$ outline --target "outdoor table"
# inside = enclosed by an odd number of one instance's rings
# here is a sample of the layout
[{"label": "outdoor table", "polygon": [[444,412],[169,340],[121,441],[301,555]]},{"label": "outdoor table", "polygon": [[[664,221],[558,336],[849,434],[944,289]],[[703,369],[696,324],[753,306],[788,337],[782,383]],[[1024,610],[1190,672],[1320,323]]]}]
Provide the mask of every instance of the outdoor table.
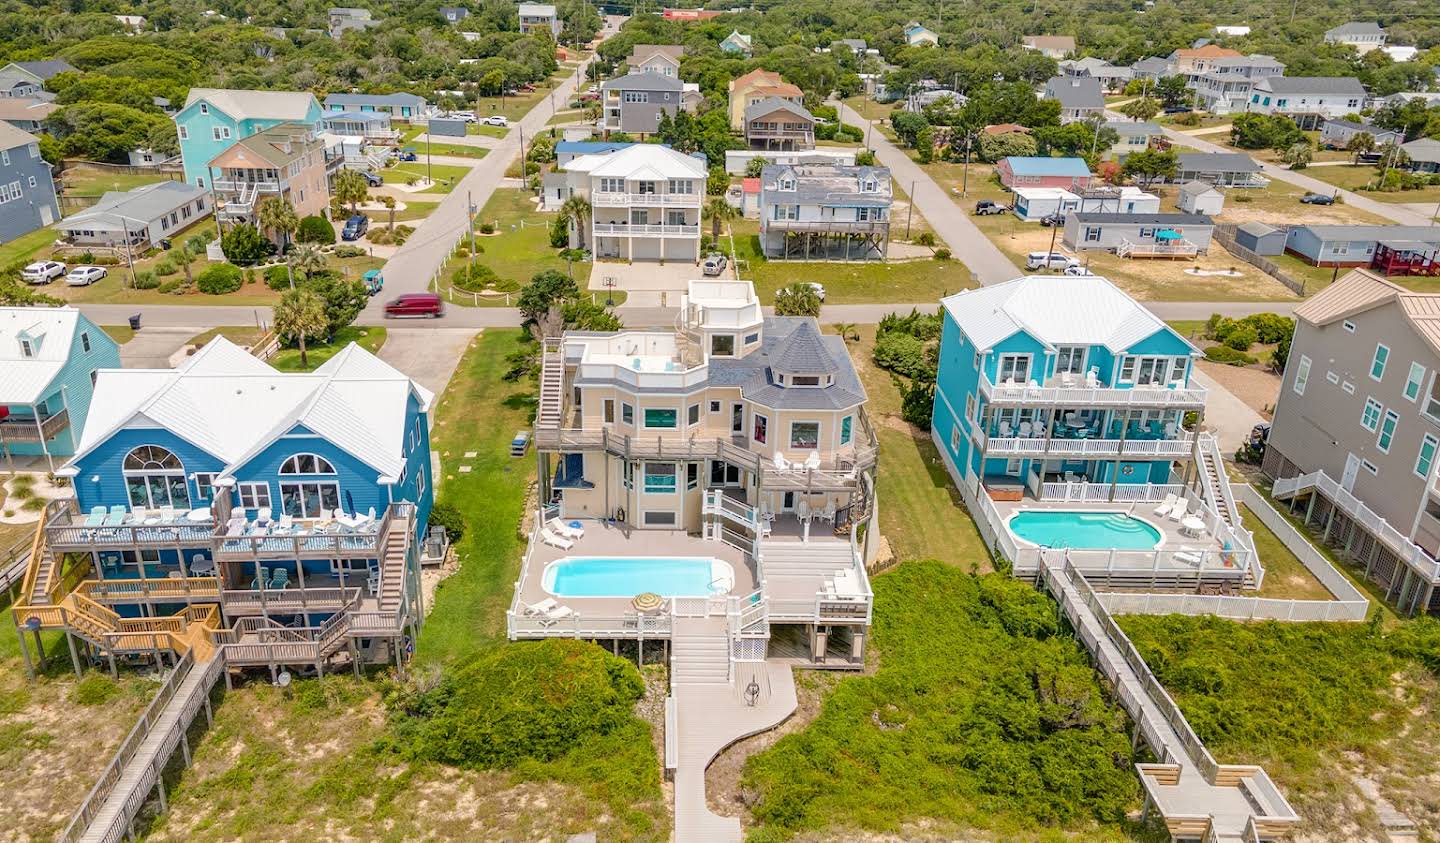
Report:
[{"label": "outdoor table", "polygon": [[1204,521],[1198,517],[1194,516],[1187,516],[1181,522],[1182,531],[1193,536],[1199,536],[1203,531],[1205,527]]},{"label": "outdoor table", "polygon": [[186,515],[186,520],[193,522],[202,522],[210,520],[211,516],[211,511],[209,507],[191,509]]},{"label": "outdoor table", "polygon": [[215,564],[213,560],[207,560],[203,559],[193,563],[190,567],[190,573],[194,575],[201,576],[209,575],[215,573]]}]

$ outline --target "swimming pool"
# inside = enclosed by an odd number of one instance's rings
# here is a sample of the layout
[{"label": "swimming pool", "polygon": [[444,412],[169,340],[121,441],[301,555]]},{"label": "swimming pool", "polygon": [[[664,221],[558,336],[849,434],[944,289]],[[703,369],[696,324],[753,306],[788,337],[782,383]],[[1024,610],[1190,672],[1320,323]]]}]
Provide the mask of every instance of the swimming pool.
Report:
[{"label": "swimming pool", "polygon": [[1009,529],[1018,538],[1032,544],[1058,548],[1089,549],[1150,550],[1158,547],[1162,540],[1161,532],[1144,520],[1121,512],[1050,510],[1028,510],[1013,514],[1008,523]]},{"label": "swimming pool", "polygon": [[734,585],[734,571],[727,562],[707,557],[566,557],[547,564],[542,577],[542,586],[550,594],[563,597],[630,597],[643,592],[652,592],[664,597],[699,597],[730,592]]}]

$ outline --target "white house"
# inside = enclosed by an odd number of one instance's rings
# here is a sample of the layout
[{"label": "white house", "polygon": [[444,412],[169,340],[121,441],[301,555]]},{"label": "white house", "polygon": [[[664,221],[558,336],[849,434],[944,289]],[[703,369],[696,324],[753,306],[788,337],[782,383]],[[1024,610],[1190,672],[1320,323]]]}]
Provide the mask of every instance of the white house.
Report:
[{"label": "white house", "polygon": [[1265,114],[1281,114],[1292,118],[1305,129],[1319,126],[1325,118],[1338,118],[1360,111],[1367,95],[1358,79],[1350,77],[1291,77],[1277,76],[1263,79],[1254,84],[1247,111]]},{"label": "white house", "polygon": [[546,4],[522,3],[518,5],[519,27],[521,33],[528,34],[538,31],[548,32],[554,40],[558,40],[563,26],[554,5]]},{"label": "white house", "polygon": [[1385,30],[1372,20],[1365,22],[1349,22],[1326,31],[1324,38],[1326,43],[1352,46],[1362,54],[1384,46],[1386,38]]},{"label": "white house", "polygon": [[1199,181],[1190,181],[1180,186],[1177,198],[1177,207],[1182,211],[1193,214],[1216,215],[1222,211],[1224,204],[1224,195],[1214,185]]},{"label": "white house", "polygon": [[1015,196],[1012,211],[1023,221],[1038,221],[1054,215],[1062,216],[1070,212],[1151,213],[1160,211],[1160,198],[1132,186],[1083,189],[1077,192],[1055,187],[1017,187],[1012,190]]},{"label": "white house", "polygon": [[575,177],[576,193],[587,195],[592,207],[586,244],[597,257],[630,260],[700,260],[700,210],[706,194],[707,169],[704,160],[656,144],[637,144],[611,153],[579,156],[567,164],[566,171]]},{"label": "white house", "polygon": [[206,189],[181,181],[164,181],[126,191],[106,192],[96,204],[63,220],[59,225],[65,239],[76,247],[125,248],[128,239],[131,248],[141,251],[160,244],[160,240],[171,238],[182,229],[211,214],[211,195]]}]

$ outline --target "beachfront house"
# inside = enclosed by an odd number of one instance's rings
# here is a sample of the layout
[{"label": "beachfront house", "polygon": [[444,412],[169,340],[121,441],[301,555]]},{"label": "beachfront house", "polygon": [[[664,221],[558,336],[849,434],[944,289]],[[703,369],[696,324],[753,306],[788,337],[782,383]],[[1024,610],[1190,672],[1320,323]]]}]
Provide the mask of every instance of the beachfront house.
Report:
[{"label": "beachfront house", "polygon": [[732,130],[744,133],[747,111],[752,107],[768,100],[777,99],[803,108],[803,92],[799,87],[785,81],[780,74],[757,68],[730,81],[727,86],[728,96],[728,111]]},{"label": "beachfront house", "polygon": [[53,102],[35,98],[0,97],[0,120],[22,131],[33,133],[44,132],[44,120],[59,107]]},{"label": "beachfront house", "polygon": [[1283,115],[1291,118],[1304,130],[1318,129],[1327,119],[1340,118],[1359,112],[1367,99],[1365,89],[1358,79],[1351,77],[1294,77],[1276,76],[1263,79],[1255,83],[1246,110],[1254,113]]},{"label": "beachfront house", "polygon": [[644,137],[655,132],[662,114],[667,113],[673,117],[678,110],[694,110],[684,101],[683,94],[685,85],[678,77],[649,72],[632,72],[603,82],[601,86],[602,118],[600,127],[608,132],[617,131]]},{"label": "beachfront house", "polygon": [[70,479],[75,495],[48,506],[15,613],[17,624],[66,631],[107,656],[198,652],[197,661],[224,646],[226,667],[291,665],[324,671],[324,664],[345,656],[354,664],[403,658],[402,640],[414,636],[420,623],[419,552],[434,498],[427,420],[434,396],[418,384],[353,343],[309,373],[282,373],[219,336],[174,369],[103,368],[96,374],[94,398],[74,455],[58,473]]},{"label": "beachfront house", "polygon": [[1260,188],[1269,184],[1269,179],[1262,175],[1263,170],[1260,164],[1244,153],[1179,152],[1175,177],[1168,179],[1171,183],[1182,184],[1193,181],[1201,181],[1224,187],[1245,188]]},{"label": "beachfront house", "polygon": [[1049,58],[1062,59],[1076,51],[1076,43],[1073,36],[1041,35],[1031,35],[1022,37],[1021,46],[1027,49],[1034,50]]},{"label": "beachfront house", "polygon": [[679,45],[665,45],[637,44],[632,48],[632,52],[625,62],[630,72],[654,73],[665,76],[678,77],[681,59],[687,48]]},{"label": "beachfront house", "polygon": [[[1440,228],[1433,226],[1379,225],[1371,224],[1331,225],[1314,225],[1301,224],[1289,226],[1285,251],[1315,266],[1362,267],[1385,268],[1375,265],[1383,244],[1388,244],[1387,252],[1392,253],[1397,250],[1425,253],[1440,249]],[[1394,254],[1386,254],[1387,265]]]},{"label": "beachfront house", "polygon": [[[538,453],[541,509],[508,617],[511,638],[569,636],[673,642],[672,669],[682,674],[695,670],[690,647],[714,640],[718,683],[734,676],[735,663],[792,653],[800,665],[859,669],[871,611],[863,560],[879,545],[873,516],[876,440],[865,414],[866,396],[844,342],[809,317],[767,317],[749,281],[690,280],[674,328],[570,333],[545,342],[534,442]],[[608,566],[584,561],[599,556],[617,560]]]},{"label": "beachfront house", "polygon": [[1345,149],[1352,139],[1362,134],[1368,134],[1374,139],[1376,148],[1389,143],[1403,143],[1404,133],[1386,129],[1371,124],[1336,118],[1326,120],[1321,129],[1319,141],[1322,146],[1332,149]]},{"label": "beachfront house", "polygon": [[1016,216],[1025,221],[1037,221],[1050,217],[1061,217],[1070,212],[1146,213],[1159,211],[1160,201],[1158,196],[1146,193],[1133,186],[1116,187],[1106,185],[1079,189],[1072,191],[1059,188],[1037,187],[1018,187],[1013,190],[1014,198],[1012,209]]},{"label": "beachfront house", "polygon": [[1354,47],[1358,53],[1363,54],[1384,46],[1386,42],[1386,32],[1376,21],[1356,21],[1346,23],[1327,30],[1324,34],[1324,43],[1346,45]]},{"label": "beachfront house", "polygon": [[760,199],[761,243],[766,256],[773,259],[794,258],[813,260],[853,260],[884,259],[887,253],[893,195],[889,168],[827,164],[768,165],[762,170]]},{"label": "beachfront house", "polygon": [[191,88],[185,106],[174,116],[186,182],[208,189],[211,185],[208,169],[211,161],[241,139],[286,122],[300,123],[318,131],[323,109],[313,95],[307,92],[295,92]]},{"label": "beachfront house", "polygon": [[60,73],[78,73],[78,70],[63,59],[11,62],[0,69],[0,96],[52,100],[56,95],[43,89],[44,83]]},{"label": "beachfront house", "polygon": [[360,112],[365,113],[386,113],[393,119],[406,121],[427,119],[435,112],[426,99],[417,95],[405,93],[377,94],[332,93],[327,96],[324,102],[324,110],[328,113]]},{"label": "beachfront house", "polygon": [[519,25],[519,31],[523,34],[531,34],[537,32],[545,32],[554,40],[558,41],[563,28],[563,22],[558,15],[556,6],[549,4],[519,3],[517,10]]},{"label": "beachfront house", "polygon": [[815,126],[818,121],[802,104],[776,96],[769,96],[745,107],[743,136],[751,149],[770,150],[809,150],[815,147]]},{"label": "beachfront house", "polygon": [[93,401],[95,371],[120,366],[118,344],[75,308],[0,307],[0,363],[7,376],[0,380],[0,459],[11,465],[18,458],[39,458],[46,469],[54,470],[62,459],[74,454]]},{"label": "beachfront house", "polygon": [[1030,276],[955,294],[942,301],[943,324],[931,435],[988,544],[998,547],[1018,576],[1035,576],[1046,548],[1056,549],[1095,583],[1139,582],[1165,587],[1211,581],[1240,585],[1252,579],[1253,544],[1238,526],[1216,440],[1186,422],[1186,413],[1204,414],[1206,390],[1192,381],[1198,350],[1147,309],[1102,276]]},{"label": "beachfront house", "polygon": [[1404,168],[1416,173],[1433,174],[1440,173],[1440,140],[1427,137],[1401,144],[1401,148],[1409,159]]},{"label": "beachfront house", "polygon": [[913,47],[938,46],[939,37],[938,33],[912,20],[904,29],[903,33],[907,46]]}]

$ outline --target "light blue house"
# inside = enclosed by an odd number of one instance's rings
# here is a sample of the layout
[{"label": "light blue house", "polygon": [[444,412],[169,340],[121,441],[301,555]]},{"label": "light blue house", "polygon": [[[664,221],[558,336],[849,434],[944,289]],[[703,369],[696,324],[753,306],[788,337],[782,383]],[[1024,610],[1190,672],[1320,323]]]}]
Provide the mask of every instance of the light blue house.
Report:
[{"label": "light blue house", "polygon": [[307,92],[236,90],[191,88],[185,106],[174,116],[184,167],[185,181],[209,189],[208,164],[239,140],[286,122],[303,123],[318,133],[323,110],[314,96]]},{"label": "light blue house", "polygon": [[428,119],[432,111],[427,100],[417,95],[405,93],[375,94],[347,94],[335,93],[327,96],[323,105],[327,112],[379,112],[388,113],[393,119],[408,120]]},{"label": "light blue house", "polygon": [[73,455],[92,403],[96,370],[119,367],[120,361],[117,343],[75,308],[0,307],[0,448],[6,458],[18,456],[44,457],[52,470],[58,463],[56,459]]},{"label": "light blue house", "polygon": [[718,44],[719,49],[724,52],[742,55],[748,58],[752,53],[752,36],[738,32],[738,30],[734,30]]},{"label": "light blue house", "polygon": [[1171,483],[1176,461],[1188,460],[1195,446],[1183,423],[1185,413],[1204,411],[1205,390],[1190,385],[1192,366],[1199,353],[1189,342],[1107,280],[1096,276],[1032,276],[954,295],[943,301],[944,319],[934,411],[935,437],[963,478],[978,479],[981,484],[1036,493],[1046,481],[1118,485]]},{"label": "light blue house", "polygon": [[[98,372],[94,401],[75,455],[59,473],[72,479],[75,497],[47,520],[45,553],[89,559],[93,578],[85,592],[125,616],[146,607],[161,616],[197,603],[217,604],[230,627],[237,618],[260,616],[262,625],[280,625],[319,634],[333,616],[351,614],[352,638],[397,641],[419,624],[419,550],[434,500],[427,421],[434,395],[354,343],[310,373],[282,373],[221,337],[212,341],[176,369],[105,369]],[[301,660],[310,664],[332,654],[323,650]],[[272,652],[269,663],[288,661]]]}]

